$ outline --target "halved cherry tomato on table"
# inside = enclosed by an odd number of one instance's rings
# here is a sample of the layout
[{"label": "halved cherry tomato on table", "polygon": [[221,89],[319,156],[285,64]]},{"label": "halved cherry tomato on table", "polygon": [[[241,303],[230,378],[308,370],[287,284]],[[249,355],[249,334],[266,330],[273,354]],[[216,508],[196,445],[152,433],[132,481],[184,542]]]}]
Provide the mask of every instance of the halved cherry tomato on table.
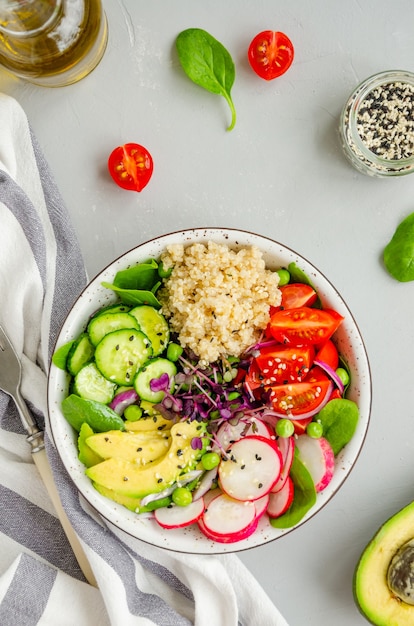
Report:
[{"label": "halved cherry tomato on table", "polygon": [[153,173],[153,161],[151,155],[145,147],[135,143],[128,143],[114,149],[108,160],[108,166],[109,172],[113,179],[121,188],[140,192],[148,183]]},{"label": "halved cherry tomato on table", "polygon": [[281,308],[286,309],[298,308],[305,306],[312,306],[315,302],[317,298],[317,294],[312,286],[302,283],[291,283],[280,287],[281,295]]},{"label": "halved cherry tomato on table", "polygon": [[289,384],[269,386],[269,400],[272,404],[274,411],[281,415],[291,416],[297,418],[307,418],[312,416],[318,412],[326,403],[329,399],[333,388],[333,383],[325,373],[318,367],[314,367],[311,371],[306,379],[300,382]]},{"label": "halved cherry tomato on table", "polygon": [[258,76],[266,80],[271,80],[285,73],[292,64],[294,56],[294,48],[292,42],[284,33],[269,30],[262,32],[255,36],[250,45],[248,51],[248,59],[251,66]]},{"label": "halved cherry tomato on table", "polygon": [[297,345],[305,343],[316,344],[320,344],[330,338],[337,329],[344,318],[335,311],[318,309],[307,307],[300,307],[300,308],[280,310],[272,315],[269,326],[270,332],[276,341]]},{"label": "halved cherry tomato on table", "polygon": [[262,348],[255,361],[263,376],[263,385],[283,384],[300,381],[307,376],[314,357],[314,349],[312,345],[298,346],[276,344]]}]

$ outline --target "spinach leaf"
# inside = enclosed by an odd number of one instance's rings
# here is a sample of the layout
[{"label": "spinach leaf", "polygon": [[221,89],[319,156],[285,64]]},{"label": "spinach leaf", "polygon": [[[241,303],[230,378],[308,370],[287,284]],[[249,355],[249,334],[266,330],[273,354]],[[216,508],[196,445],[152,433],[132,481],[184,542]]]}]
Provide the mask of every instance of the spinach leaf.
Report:
[{"label": "spinach leaf", "polygon": [[224,46],[207,32],[197,28],[191,28],[181,32],[176,39],[176,46],[180,62],[187,76],[195,83],[212,93],[222,95],[228,102],[232,116],[231,124],[226,130],[232,130],[236,122],[236,111],[231,95],[231,91],[235,78],[235,67],[231,56]]},{"label": "spinach leaf", "polygon": [[397,228],[392,238],[384,250],[383,257],[386,268],[393,278],[401,282],[406,282],[414,280],[414,213],[412,213],[401,222]]},{"label": "spinach leaf", "polygon": [[66,370],[67,357],[74,343],[73,340],[66,343],[56,350],[52,357],[52,361],[55,366],[62,370]]},{"label": "spinach leaf", "polygon": [[295,454],[290,473],[292,479],[294,484],[294,498],[292,503],[288,510],[284,514],[277,518],[269,520],[273,527],[282,529],[289,528],[297,524],[316,503],[316,492],[313,480],[309,472],[300,459],[297,453]]},{"label": "spinach leaf", "polygon": [[327,439],[331,446],[336,457],[340,451],[351,439],[355,432],[359,417],[359,410],[357,404],[350,400],[343,398],[333,399],[324,406],[318,414],[317,419],[321,424],[323,428],[323,436]]},{"label": "spinach leaf", "polygon": [[154,259],[150,260],[136,265],[116,273],[113,284],[106,282],[102,282],[102,286],[112,290],[117,293],[123,303],[132,306],[147,304],[159,309],[161,305],[155,294],[162,282],[159,279],[158,264]]},{"label": "spinach leaf", "polygon": [[[125,289],[110,283],[102,282],[102,286],[112,290],[117,293],[123,303],[132,306],[144,305],[144,304],[152,306],[157,309],[161,308],[161,304],[154,294],[153,291],[137,289]],[[155,286],[158,287],[159,283]]]},{"label": "spinach leaf", "polygon": [[63,400],[61,406],[64,417],[78,433],[81,429],[82,425],[85,421],[95,432],[104,432],[110,430],[125,430],[124,420],[108,406],[102,403],[92,400],[82,398],[74,394],[71,394]]},{"label": "spinach leaf", "polygon": [[154,259],[150,259],[149,261],[141,263],[126,269],[117,272],[114,279],[114,285],[124,289],[134,289],[151,290],[158,279],[158,264]]}]

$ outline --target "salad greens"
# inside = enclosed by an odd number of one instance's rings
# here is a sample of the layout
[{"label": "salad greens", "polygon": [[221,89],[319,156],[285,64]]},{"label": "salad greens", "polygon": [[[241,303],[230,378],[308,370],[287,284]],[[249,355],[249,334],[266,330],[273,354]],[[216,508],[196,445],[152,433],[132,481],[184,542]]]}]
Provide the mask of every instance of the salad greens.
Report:
[{"label": "salad greens", "polygon": [[355,402],[345,398],[333,399],[318,412],[318,422],[323,426],[323,434],[330,444],[336,456],[340,451],[351,439],[355,432],[357,426],[359,415],[358,407]]},{"label": "salad greens", "polygon": [[143,304],[147,304],[157,308],[161,306],[155,294],[161,283],[159,279],[163,268],[153,259],[149,260],[116,273],[113,283],[103,282],[103,286],[117,293],[122,302],[128,305],[133,306]]},{"label": "salad greens", "polygon": [[194,83],[215,94],[222,95],[228,103],[232,116],[231,122],[227,130],[232,130],[236,122],[236,110],[231,95],[231,91],[235,78],[235,67],[231,56],[224,46],[206,31],[198,28],[191,28],[181,32],[176,39],[176,46],[180,62],[186,74]]},{"label": "salad greens", "polygon": [[401,282],[406,282],[414,280],[414,213],[412,213],[401,222],[397,228],[392,238],[385,248],[383,255],[385,266],[392,277]]},{"label": "salad greens", "polygon": [[308,470],[299,458],[296,450],[290,472],[294,485],[294,498],[292,503],[288,510],[284,514],[277,518],[271,519],[270,523],[273,527],[282,529],[292,527],[297,524],[316,503],[316,492],[314,483]]}]

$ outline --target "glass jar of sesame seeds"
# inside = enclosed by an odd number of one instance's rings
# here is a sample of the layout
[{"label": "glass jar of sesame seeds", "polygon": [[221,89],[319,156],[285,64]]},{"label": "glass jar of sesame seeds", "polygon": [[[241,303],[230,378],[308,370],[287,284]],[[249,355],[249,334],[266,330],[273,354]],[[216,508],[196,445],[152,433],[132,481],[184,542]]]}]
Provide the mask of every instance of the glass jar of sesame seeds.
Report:
[{"label": "glass jar of sesame seeds", "polygon": [[414,172],[414,73],[395,70],[376,74],[363,81],[350,96],[341,114],[340,125],[341,139],[346,156],[359,171],[372,176],[400,176]]}]

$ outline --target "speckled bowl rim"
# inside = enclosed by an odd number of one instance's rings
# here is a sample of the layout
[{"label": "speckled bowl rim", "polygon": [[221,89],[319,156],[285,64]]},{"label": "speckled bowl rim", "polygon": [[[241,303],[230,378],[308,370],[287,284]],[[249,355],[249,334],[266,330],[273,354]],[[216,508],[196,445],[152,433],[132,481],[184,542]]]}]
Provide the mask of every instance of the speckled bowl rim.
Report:
[{"label": "speckled bowl rim", "polygon": [[142,519],[132,512],[99,494],[85,475],[83,466],[78,459],[75,433],[61,413],[60,405],[67,392],[68,382],[66,373],[52,365],[48,380],[48,408],[52,437],[62,462],[75,486],[92,508],[108,522],[129,535],[152,545],[176,552],[199,554],[220,554],[238,552],[266,544],[282,537],[315,516],[336,494],[352,470],[364,444],[370,419],[372,396],[371,372],[366,349],[355,319],[342,297],[326,277],[306,259],[293,250],[272,239],[246,231],[228,228],[196,228],[177,231],[152,239],[135,247],[113,261],[89,283],[80,295],[67,315],[56,342],[56,348],[76,337],[84,328],[89,317],[98,309],[114,301],[115,296],[101,285],[102,281],[111,282],[117,271],[152,257],[157,258],[167,245],[175,243],[189,244],[193,242],[205,243],[209,241],[226,244],[235,249],[253,245],[262,251],[267,267],[276,269],[294,262],[307,274],[314,284],[324,305],[335,309],[346,318],[336,334],[338,349],[348,362],[352,372],[352,382],[347,396],[358,403],[361,416],[353,439],[341,452],[336,461],[336,470],[330,485],[317,496],[317,502],[300,523],[292,528],[281,530],[273,528],[264,517],[260,520],[258,528],[252,536],[237,543],[223,544],[209,540],[199,531],[197,525],[175,530],[165,530],[158,526],[154,520]]}]

